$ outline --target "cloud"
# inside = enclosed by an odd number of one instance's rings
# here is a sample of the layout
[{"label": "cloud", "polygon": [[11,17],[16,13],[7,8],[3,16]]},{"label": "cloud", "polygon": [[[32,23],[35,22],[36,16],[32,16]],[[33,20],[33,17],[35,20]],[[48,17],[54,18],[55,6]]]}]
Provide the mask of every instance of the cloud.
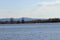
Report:
[{"label": "cloud", "polygon": [[[60,17],[60,8],[59,4],[60,6],[60,1],[54,1],[52,2],[41,2],[34,4],[34,8],[29,15],[31,14],[31,16],[33,16],[36,17],[34,16],[39,17],[45,17],[49,18],[54,17]],[[58,4],[58,5],[57,6],[57,4]]]},{"label": "cloud", "polygon": [[60,1],[56,1],[52,2],[41,2],[36,5],[40,6],[52,6],[58,4],[60,4]]}]

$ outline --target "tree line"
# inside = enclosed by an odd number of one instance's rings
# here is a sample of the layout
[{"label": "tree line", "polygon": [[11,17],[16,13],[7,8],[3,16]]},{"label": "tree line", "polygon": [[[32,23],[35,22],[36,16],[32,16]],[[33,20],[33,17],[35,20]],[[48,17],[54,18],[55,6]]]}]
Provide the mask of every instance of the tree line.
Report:
[{"label": "tree line", "polygon": [[28,21],[25,21],[23,17],[21,21],[20,20],[14,21],[13,18],[10,18],[10,21],[0,21],[0,24],[18,24],[29,23],[55,23],[60,22],[60,18],[54,18],[44,19],[42,20],[40,19]]}]

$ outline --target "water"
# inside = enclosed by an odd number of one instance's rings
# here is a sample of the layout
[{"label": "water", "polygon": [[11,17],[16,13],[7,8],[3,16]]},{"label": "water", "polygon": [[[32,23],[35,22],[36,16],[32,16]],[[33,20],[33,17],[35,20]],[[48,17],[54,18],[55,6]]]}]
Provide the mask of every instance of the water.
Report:
[{"label": "water", "polygon": [[60,23],[41,23],[39,24],[0,24],[0,40],[60,40]]}]

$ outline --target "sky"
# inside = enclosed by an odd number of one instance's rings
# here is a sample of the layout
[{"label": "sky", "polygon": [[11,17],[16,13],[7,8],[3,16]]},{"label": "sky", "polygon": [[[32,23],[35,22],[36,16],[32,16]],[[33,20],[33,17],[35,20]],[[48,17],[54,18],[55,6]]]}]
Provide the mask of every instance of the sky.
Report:
[{"label": "sky", "polygon": [[0,0],[0,18],[9,18],[13,17],[14,18],[26,17],[35,18],[60,18],[60,0]]}]

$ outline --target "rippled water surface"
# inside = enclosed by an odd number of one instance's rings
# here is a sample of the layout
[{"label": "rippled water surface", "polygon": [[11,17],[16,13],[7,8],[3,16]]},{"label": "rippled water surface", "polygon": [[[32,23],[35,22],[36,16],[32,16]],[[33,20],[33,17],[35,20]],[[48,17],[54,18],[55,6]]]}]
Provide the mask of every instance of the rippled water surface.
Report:
[{"label": "rippled water surface", "polygon": [[60,40],[60,23],[41,23],[39,24],[0,24],[0,40]]}]

